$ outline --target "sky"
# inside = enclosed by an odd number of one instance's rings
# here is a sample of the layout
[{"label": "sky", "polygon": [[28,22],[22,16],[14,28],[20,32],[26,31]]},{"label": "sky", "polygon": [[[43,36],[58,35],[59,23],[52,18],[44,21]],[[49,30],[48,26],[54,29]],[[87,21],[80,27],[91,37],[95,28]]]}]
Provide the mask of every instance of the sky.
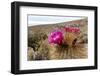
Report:
[{"label": "sky", "polygon": [[70,21],[75,20],[83,19],[84,17],[70,16],[55,16],[41,15],[28,15],[28,26],[30,26],[42,24],[50,24],[57,23]]}]

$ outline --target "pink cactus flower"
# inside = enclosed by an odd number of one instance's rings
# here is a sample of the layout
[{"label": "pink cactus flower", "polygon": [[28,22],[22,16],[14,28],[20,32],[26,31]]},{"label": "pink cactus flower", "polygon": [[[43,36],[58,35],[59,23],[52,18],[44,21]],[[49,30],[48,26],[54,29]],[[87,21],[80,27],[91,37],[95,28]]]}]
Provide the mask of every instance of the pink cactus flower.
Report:
[{"label": "pink cactus flower", "polygon": [[56,45],[61,45],[63,40],[63,33],[60,31],[55,31],[51,32],[48,39],[49,43],[58,44]]},{"label": "pink cactus flower", "polygon": [[65,31],[67,32],[78,33],[80,32],[80,28],[76,27],[67,26],[66,28],[65,26]]}]

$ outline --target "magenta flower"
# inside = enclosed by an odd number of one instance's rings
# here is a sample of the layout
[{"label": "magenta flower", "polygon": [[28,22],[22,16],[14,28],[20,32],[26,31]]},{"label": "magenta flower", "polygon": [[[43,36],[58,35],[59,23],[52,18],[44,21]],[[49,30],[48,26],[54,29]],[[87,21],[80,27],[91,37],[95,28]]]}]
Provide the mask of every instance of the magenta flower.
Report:
[{"label": "magenta flower", "polygon": [[51,31],[49,38],[48,39],[49,43],[58,44],[56,45],[61,45],[63,40],[63,33],[60,31],[53,31],[52,33]]},{"label": "magenta flower", "polygon": [[69,26],[65,27],[66,32],[78,33],[80,32],[80,28],[76,27],[72,27],[70,26],[68,27]]}]

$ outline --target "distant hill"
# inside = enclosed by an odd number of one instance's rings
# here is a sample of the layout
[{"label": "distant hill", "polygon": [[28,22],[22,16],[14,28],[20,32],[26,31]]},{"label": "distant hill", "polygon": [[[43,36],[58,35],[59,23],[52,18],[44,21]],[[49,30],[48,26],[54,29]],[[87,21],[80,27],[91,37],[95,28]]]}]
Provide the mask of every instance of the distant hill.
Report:
[{"label": "distant hill", "polygon": [[28,26],[28,33],[30,34],[36,32],[47,32],[47,33],[53,30],[54,29],[55,29],[65,26],[70,25],[79,24],[81,26],[79,27],[83,29],[81,30],[85,29],[83,30],[87,30],[87,19],[80,19],[82,20],[77,20],[66,22],[59,23],[53,24],[46,24],[42,25],[44,24],[38,25],[34,25],[33,23],[33,26]]}]

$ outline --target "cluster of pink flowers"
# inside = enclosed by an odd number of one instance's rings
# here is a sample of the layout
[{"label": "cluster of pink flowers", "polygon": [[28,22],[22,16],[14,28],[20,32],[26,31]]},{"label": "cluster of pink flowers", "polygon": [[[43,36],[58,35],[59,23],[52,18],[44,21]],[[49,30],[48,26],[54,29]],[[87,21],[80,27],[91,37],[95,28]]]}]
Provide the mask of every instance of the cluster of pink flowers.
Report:
[{"label": "cluster of pink flowers", "polygon": [[65,27],[65,31],[67,32],[78,33],[80,32],[80,28],[76,27],[70,27],[72,26],[68,27],[69,26]]},{"label": "cluster of pink flowers", "polygon": [[[51,32],[48,38],[49,43],[58,44],[56,45],[61,45],[62,44],[64,39],[63,32],[58,30]],[[76,27],[72,27],[70,26],[68,27],[64,27],[65,31],[68,32],[75,33],[79,33],[80,32],[80,28]]]}]

